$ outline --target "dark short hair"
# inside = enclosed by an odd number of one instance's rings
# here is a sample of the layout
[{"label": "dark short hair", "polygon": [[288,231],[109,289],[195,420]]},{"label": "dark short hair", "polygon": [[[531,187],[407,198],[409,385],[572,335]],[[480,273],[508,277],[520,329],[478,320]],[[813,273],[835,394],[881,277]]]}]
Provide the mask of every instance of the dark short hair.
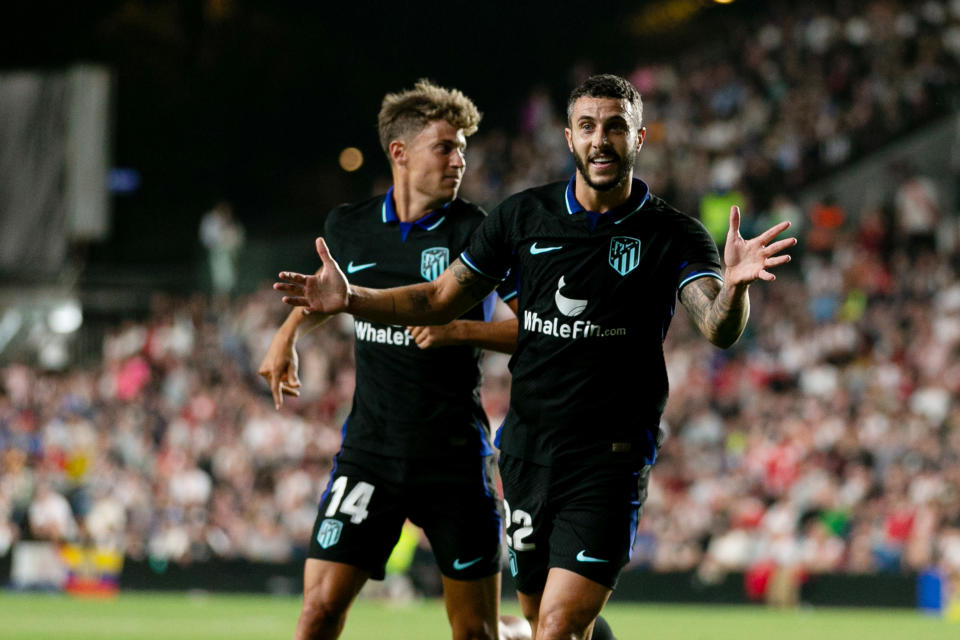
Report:
[{"label": "dark short hair", "polygon": [[581,97],[604,98],[612,98],[626,100],[632,104],[636,115],[636,123],[638,130],[642,123],[642,100],[639,92],[627,79],[611,74],[598,74],[590,77],[572,91],[568,100],[567,111],[568,125],[572,117],[574,103]]},{"label": "dark short hair", "polygon": [[476,132],[482,116],[473,102],[459,90],[440,87],[425,79],[420,79],[415,85],[414,89],[388,94],[384,97],[378,117],[378,130],[380,142],[383,149],[389,156],[389,145],[391,141],[405,138],[411,134],[415,135],[424,129],[433,120],[445,120],[458,129],[463,129],[465,136],[469,136]]}]

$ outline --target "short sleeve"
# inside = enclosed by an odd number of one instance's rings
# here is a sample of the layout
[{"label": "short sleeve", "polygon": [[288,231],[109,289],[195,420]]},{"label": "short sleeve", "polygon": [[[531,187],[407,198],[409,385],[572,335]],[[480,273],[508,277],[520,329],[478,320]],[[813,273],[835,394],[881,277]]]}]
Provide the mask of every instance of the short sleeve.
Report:
[{"label": "short sleeve", "polygon": [[677,285],[678,292],[689,283],[703,277],[710,277],[722,280],[722,269],[718,250],[716,245],[704,226],[699,221],[684,215],[686,222],[684,231],[681,236],[683,238],[678,248],[679,262]]},{"label": "short sleeve", "polygon": [[[466,249],[460,255],[461,261],[474,271],[485,278],[499,282],[503,282],[508,277],[512,258],[512,251],[509,240],[509,216],[503,203],[492,211],[477,228],[472,235]],[[514,282],[514,292],[516,287]]]}]

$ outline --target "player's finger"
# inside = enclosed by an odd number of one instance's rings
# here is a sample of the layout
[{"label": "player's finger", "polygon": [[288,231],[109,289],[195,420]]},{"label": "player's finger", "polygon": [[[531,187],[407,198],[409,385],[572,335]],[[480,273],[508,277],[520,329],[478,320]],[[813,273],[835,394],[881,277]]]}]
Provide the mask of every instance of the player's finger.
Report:
[{"label": "player's finger", "polygon": [[769,258],[765,260],[764,265],[765,268],[777,266],[790,262],[792,256],[786,255]]},{"label": "player's finger", "polygon": [[276,410],[280,410],[282,406],[283,401],[281,389],[281,384],[278,378],[271,376],[268,379]]},{"label": "player's finger", "polygon": [[796,238],[787,238],[770,244],[765,247],[765,255],[773,255],[793,246],[796,244]]},{"label": "player's finger", "polygon": [[333,262],[326,244],[322,237],[318,237],[315,242],[317,252],[322,261],[324,266],[325,266]]},{"label": "player's finger", "polygon": [[308,307],[309,303],[306,297],[300,296],[284,296],[280,299],[285,303],[292,306],[303,307]]},{"label": "player's finger", "polygon": [[735,205],[730,208],[729,225],[729,233],[736,237],[740,232],[740,211],[738,206]]},{"label": "player's finger", "polygon": [[300,397],[300,390],[291,388],[286,385],[282,385],[281,387],[283,394],[289,395],[293,397]]},{"label": "player's finger", "polygon": [[776,277],[775,275],[765,270],[761,270],[758,277],[762,280],[769,282],[775,281]]},{"label": "player's finger", "polygon": [[298,377],[297,371],[294,368],[292,364],[288,369],[285,377],[284,384],[291,387],[297,388],[301,386],[301,383]]},{"label": "player's finger", "polygon": [[283,282],[276,282],[273,286],[273,290],[279,291],[295,293],[301,293],[304,291],[304,287],[302,285]]},{"label": "player's finger", "polygon": [[790,221],[783,221],[781,222],[762,233],[758,238],[763,245],[768,244],[772,239],[791,226]]},{"label": "player's finger", "polygon": [[305,284],[307,276],[296,272],[283,271],[278,274],[280,279],[301,284]]}]

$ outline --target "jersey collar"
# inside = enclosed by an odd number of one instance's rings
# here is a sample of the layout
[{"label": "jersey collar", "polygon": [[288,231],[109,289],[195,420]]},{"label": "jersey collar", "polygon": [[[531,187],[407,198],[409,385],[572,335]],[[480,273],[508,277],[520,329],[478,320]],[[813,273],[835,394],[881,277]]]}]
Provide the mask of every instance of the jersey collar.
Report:
[{"label": "jersey collar", "polygon": [[575,198],[575,174],[569,181],[565,191],[565,201],[568,214],[586,213],[589,221],[591,230],[595,228],[600,219],[609,219],[615,224],[619,224],[639,211],[649,199],[650,193],[648,185],[640,179],[634,178],[630,196],[626,202],[604,213],[590,211],[584,208]]},{"label": "jersey collar", "polygon": [[405,241],[412,228],[416,226],[426,231],[432,231],[445,221],[446,215],[446,211],[450,206],[452,201],[447,203],[439,209],[432,211],[426,215],[412,222],[403,222],[399,220],[396,211],[395,202],[393,196],[394,189],[392,185],[384,197],[382,208],[382,223],[395,223],[399,225],[403,241]]}]

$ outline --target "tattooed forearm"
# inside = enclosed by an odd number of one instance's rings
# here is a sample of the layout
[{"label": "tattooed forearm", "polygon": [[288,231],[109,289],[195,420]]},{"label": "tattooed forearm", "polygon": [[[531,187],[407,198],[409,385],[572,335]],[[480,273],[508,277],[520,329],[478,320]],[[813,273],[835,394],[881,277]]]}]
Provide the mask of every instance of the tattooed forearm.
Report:
[{"label": "tattooed forearm", "polygon": [[494,283],[477,275],[457,258],[450,267],[451,271],[457,282],[471,298],[475,302],[482,300],[489,294],[494,287]]},{"label": "tattooed forearm", "polygon": [[680,299],[691,318],[698,327],[703,327],[706,316],[720,288],[720,283],[712,278],[702,278],[692,282],[681,290]]},{"label": "tattooed forearm", "polygon": [[408,295],[408,299],[412,310],[416,313],[424,313],[431,310],[431,307],[429,297],[421,291],[411,291]]},{"label": "tattooed forearm", "polygon": [[681,301],[702,334],[715,345],[726,348],[735,343],[743,332],[749,315],[749,299],[746,288],[738,289],[722,286],[719,280],[708,277],[704,277],[690,283],[681,292]]}]

